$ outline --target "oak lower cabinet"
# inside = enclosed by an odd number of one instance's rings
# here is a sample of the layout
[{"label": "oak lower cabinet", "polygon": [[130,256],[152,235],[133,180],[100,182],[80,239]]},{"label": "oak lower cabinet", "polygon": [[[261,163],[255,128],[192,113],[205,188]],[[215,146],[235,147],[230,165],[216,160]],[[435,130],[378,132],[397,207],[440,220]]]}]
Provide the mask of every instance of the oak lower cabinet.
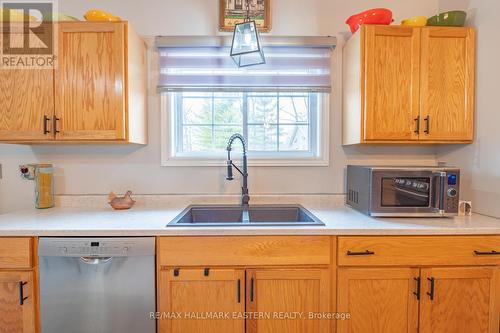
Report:
[{"label": "oak lower cabinet", "polygon": [[417,332],[418,322],[418,300],[415,294],[416,280],[419,276],[419,270],[412,268],[340,268],[338,272],[338,298],[337,311],[350,314],[350,319],[338,322],[337,327],[339,333],[369,332],[374,333],[382,333]]},{"label": "oak lower cabinet", "polygon": [[0,333],[35,333],[35,303],[33,295],[33,287],[34,281],[32,272],[14,271],[0,271]]},{"label": "oak lower cabinet", "polygon": [[247,304],[247,311],[268,316],[264,318],[251,318],[246,321],[247,332],[263,333],[290,332],[302,333],[329,332],[330,324],[328,320],[314,319],[310,316],[328,312],[330,299],[329,281],[330,275],[328,269],[285,269],[251,269],[247,271],[247,291],[249,295],[246,300]]},{"label": "oak lower cabinet", "polygon": [[500,329],[500,236],[370,236],[364,237],[354,236],[338,237],[338,267],[337,311],[350,313],[350,320],[337,322],[338,333],[391,332],[453,333],[498,333]]},{"label": "oak lower cabinet", "polygon": [[30,238],[0,238],[0,333],[35,333],[37,325],[37,312],[36,271],[34,267],[34,254],[35,240]]},{"label": "oak lower cabinet", "polygon": [[333,321],[320,316],[332,312],[332,266],[331,245],[336,240],[328,236],[233,236],[187,237],[159,237],[157,241],[158,287],[158,327],[160,333],[236,333],[240,332],[257,333],[330,333],[333,326]]},{"label": "oak lower cabinet", "polygon": [[225,268],[208,270],[191,268],[181,269],[166,269],[160,273],[159,283],[160,287],[160,302],[159,307],[167,316],[159,320],[159,332],[181,333],[188,332],[245,332],[244,319],[234,315],[245,311],[245,292],[244,288],[245,278],[245,270]]},{"label": "oak lower cabinet", "polygon": [[420,306],[420,332],[425,333],[499,333],[499,320],[500,312],[499,307],[500,269],[495,267],[455,267],[453,268],[429,268],[421,270],[422,294]]}]

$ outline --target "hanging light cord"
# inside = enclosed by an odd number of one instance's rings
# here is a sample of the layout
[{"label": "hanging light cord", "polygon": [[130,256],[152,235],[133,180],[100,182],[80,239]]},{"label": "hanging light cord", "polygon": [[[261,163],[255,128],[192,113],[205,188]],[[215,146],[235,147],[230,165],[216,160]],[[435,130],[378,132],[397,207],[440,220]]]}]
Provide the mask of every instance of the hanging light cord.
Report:
[{"label": "hanging light cord", "polygon": [[250,5],[249,0],[246,0],[246,19],[245,17],[244,22],[248,22],[251,21],[250,16]]}]

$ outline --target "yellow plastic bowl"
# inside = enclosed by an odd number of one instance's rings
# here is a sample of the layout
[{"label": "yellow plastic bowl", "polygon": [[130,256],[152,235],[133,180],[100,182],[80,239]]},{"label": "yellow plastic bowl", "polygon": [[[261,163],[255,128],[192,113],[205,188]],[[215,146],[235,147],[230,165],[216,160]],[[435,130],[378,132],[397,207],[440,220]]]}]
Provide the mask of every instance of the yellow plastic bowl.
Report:
[{"label": "yellow plastic bowl", "polygon": [[416,16],[403,20],[401,23],[402,26],[416,26],[414,27],[422,26],[426,26],[427,22],[427,17],[425,16]]},{"label": "yellow plastic bowl", "polygon": [[112,22],[121,21],[121,18],[110,13],[101,10],[93,9],[88,11],[84,14],[84,18],[88,21],[105,21]]}]

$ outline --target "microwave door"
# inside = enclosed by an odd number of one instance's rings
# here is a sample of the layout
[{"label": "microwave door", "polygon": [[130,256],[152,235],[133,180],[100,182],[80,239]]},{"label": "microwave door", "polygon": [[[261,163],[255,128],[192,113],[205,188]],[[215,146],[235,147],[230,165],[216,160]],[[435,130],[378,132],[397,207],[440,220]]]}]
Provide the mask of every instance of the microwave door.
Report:
[{"label": "microwave door", "polygon": [[379,172],[373,175],[371,214],[373,216],[438,216],[440,212],[439,206],[443,200],[439,197],[439,192],[441,188],[441,175],[437,175],[433,172],[429,171],[408,171],[395,174],[390,172]]}]

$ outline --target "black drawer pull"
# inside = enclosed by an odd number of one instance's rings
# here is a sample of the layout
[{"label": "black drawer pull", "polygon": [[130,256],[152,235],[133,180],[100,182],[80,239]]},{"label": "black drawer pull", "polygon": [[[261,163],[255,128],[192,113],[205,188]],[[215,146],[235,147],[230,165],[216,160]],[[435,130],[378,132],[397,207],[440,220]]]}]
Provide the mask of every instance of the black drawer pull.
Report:
[{"label": "black drawer pull", "polygon": [[237,281],[237,303],[240,303],[241,301],[241,282],[239,278]]},{"label": "black drawer pull", "polygon": [[250,302],[253,302],[254,300],[254,278],[252,277],[250,281]]},{"label": "black drawer pull", "polygon": [[19,284],[19,303],[21,306],[23,305],[25,300],[29,298],[28,297],[24,297],[24,288],[22,287],[28,283],[26,282],[20,281]]},{"label": "black drawer pull", "polygon": [[209,270],[209,268],[205,268],[204,271],[204,276],[208,277],[209,275],[210,268]]},{"label": "black drawer pull", "polygon": [[432,301],[434,300],[435,286],[435,279],[432,277],[426,279],[430,282],[430,292],[427,292],[427,296],[428,295],[430,300]]},{"label": "black drawer pull", "polygon": [[375,252],[367,250],[363,252],[359,252],[349,251],[348,249],[347,254],[349,256],[357,256],[370,255],[374,255],[375,253]]},{"label": "black drawer pull", "polygon": [[412,293],[416,296],[417,301],[418,300],[420,300],[421,286],[421,281],[420,277],[417,277],[413,279],[416,283],[416,291]]},{"label": "black drawer pull", "polygon": [[178,268],[174,268],[173,273],[174,277],[178,277],[180,274],[180,269]]},{"label": "black drawer pull", "polygon": [[475,250],[474,253],[476,255],[500,255],[500,252],[498,252],[494,250],[490,251],[479,251]]}]

